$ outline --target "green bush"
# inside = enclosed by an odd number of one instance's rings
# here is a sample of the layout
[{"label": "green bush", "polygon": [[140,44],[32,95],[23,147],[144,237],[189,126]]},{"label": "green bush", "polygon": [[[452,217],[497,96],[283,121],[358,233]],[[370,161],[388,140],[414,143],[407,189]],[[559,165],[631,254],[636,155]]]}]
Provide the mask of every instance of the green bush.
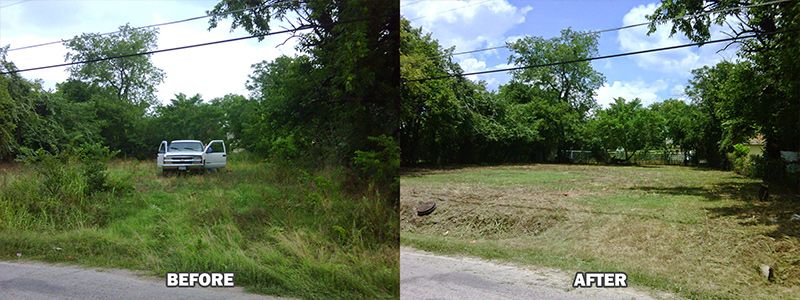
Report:
[{"label": "green bush", "polygon": [[79,169],[71,162],[75,159],[65,152],[56,154],[52,154],[42,149],[33,150],[26,148],[22,148],[17,160],[31,166],[39,179],[39,192],[42,196],[59,198],[65,201],[76,201],[80,199],[86,190],[85,182]]},{"label": "green bush", "polygon": [[[35,150],[23,148],[16,159],[31,168],[32,172],[18,176],[0,190],[0,206],[3,210],[0,216],[5,226],[20,229],[25,228],[66,229],[93,224],[104,224],[107,220],[111,195],[99,194],[120,183],[109,184],[107,173],[107,162],[115,154],[106,147],[98,144],[87,144],[54,154],[41,149]],[[126,189],[114,189],[121,191]]]},{"label": "green bush", "polygon": [[757,178],[763,175],[764,165],[762,156],[753,155],[749,155],[749,149],[746,145],[740,144],[735,144],[733,152],[728,154],[728,157],[731,162],[733,171],[738,174],[753,178]]},{"label": "green bush", "polygon": [[94,193],[104,191],[109,188],[107,172],[107,163],[116,153],[98,143],[93,144],[86,144],[76,149],[75,154],[83,166],[83,174],[86,180],[87,186],[87,193]]},{"label": "green bush", "polygon": [[357,150],[353,159],[354,165],[358,169],[360,178],[375,186],[387,188],[391,191],[396,191],[399,187],[399,180],[397,180],[398,172],[400,164],[400,149],[399,145],[394,138],[384,135],[374,137],[369,137],[369,140],[373,142],[377,145],[377,150],[365,151]]},{"label": "green bush", "polygon": [[743,157],[747,157],[749,153],[749,147],[743,144],[737,144],[735,145],[734,146],[734,151],[733,153],[734,157],[740,158]]},{"label": "green bush", "polygon": [[279,137],[275,139],[272,143],[270,147],[270,154],[274,159],[278,160],[293,161],[297,159],[300,153],[297,143],[293,134],[288,135],[283,137]]}]

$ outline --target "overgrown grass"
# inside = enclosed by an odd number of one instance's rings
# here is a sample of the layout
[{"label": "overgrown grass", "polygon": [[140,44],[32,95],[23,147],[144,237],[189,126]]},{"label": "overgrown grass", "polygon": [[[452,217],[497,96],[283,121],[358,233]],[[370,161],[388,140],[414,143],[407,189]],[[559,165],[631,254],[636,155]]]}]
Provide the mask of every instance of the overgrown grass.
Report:
[{"label": "overgrown grass", "polygon": [[[401,243],[423,249],[454,254],[466,254],[527,264],[561,268],[570,271],[627,271],[631,284],[669,291],[691,298],[788,299],[800,294],[800,221],[791,220],[792,214],[800,212],[800,203],[796,195],[774,193],[769,202],[757,201],[758,182],[732,173],[676,166],[633,167],[560,165],[532,165],[413,171],[401,177]],[[421,217],[415,215],[414,207],[418,202],[437,201],[437,209],[431,216]],[[775,269],[773,282],[762,278],[758,269],[762,263]]]},{"label": "overgrown grass", "polygon": [[[307,298],[395,298],[399,296],[399,255],[397,214],[388,200],[374,195],[352,195],[338,180],[346,175],[341,169],[333,169],[312,173],[232,154],[227,170],[208,174],[159,176],[152,161],[113,161],[108,172],[110,189],[95,194],[75,193],[76,200],[82,204],[44,214],[36,208],[39,202],[62,203],[63,195],[50,196],[44,192],[36,173],[29,168],[16,166],[11,172],[0,171],[0,259],[13,261],[20,252],[22,258],[105,267],[118,267],[143,270],[162,277],[167,272],[235,272],[235,284],[256,293]],[[64,186],[81,186],[80,176]]]}]

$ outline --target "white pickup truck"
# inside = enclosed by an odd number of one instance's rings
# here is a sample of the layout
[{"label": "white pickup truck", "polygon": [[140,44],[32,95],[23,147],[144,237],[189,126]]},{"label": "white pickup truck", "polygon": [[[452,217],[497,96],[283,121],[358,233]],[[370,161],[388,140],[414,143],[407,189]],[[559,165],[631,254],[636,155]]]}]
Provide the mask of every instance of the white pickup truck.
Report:
[{"label": "white pickup truck", "polygon": [[157,158],[157,164],[159,171],[163,172],[171,170],[183,171],[194,170],[212,170],[226,167],[227,155],[225,144],[222,140],[213,140],[204,146],[202,142],[198,140],[175,140],[171,142],[162,141],[159,147]]}]

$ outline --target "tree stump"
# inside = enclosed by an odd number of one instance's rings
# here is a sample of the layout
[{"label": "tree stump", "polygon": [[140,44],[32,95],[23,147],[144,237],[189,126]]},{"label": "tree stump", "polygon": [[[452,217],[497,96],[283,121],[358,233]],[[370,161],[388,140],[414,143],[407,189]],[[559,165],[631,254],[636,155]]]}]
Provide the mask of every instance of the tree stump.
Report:
[{"label": "tree stump", "polygon": [[763,184],[762,184],[759,190],[758,195],[758,199],[761,201],[767,201],[769,197],[769,189],[767,185]]}]

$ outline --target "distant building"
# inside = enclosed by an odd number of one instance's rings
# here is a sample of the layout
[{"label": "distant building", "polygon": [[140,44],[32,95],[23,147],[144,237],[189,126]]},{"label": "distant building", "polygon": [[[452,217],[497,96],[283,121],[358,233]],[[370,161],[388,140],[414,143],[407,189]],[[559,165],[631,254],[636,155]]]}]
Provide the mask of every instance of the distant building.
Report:
[{"label": "distant building", "polygon": [[763,156],[765,141],[765,140],[763,136],[764,135],[758,134],[754,137],[750,138],[747,142],[743,144],[749,148],[749,155],[752,156]]},{"label": "distant building", "polygon": [[[781,157],[783,161],[786,165],[786,171],[790,173],[796,173],[800,172],[800,152],[790,151],[780,151]],[[750,138],[747,142],[742,144],[748,147],[749,151],[749,156],[763,156],[765,141],[763,135],[759,134],[754,137]]]}]

